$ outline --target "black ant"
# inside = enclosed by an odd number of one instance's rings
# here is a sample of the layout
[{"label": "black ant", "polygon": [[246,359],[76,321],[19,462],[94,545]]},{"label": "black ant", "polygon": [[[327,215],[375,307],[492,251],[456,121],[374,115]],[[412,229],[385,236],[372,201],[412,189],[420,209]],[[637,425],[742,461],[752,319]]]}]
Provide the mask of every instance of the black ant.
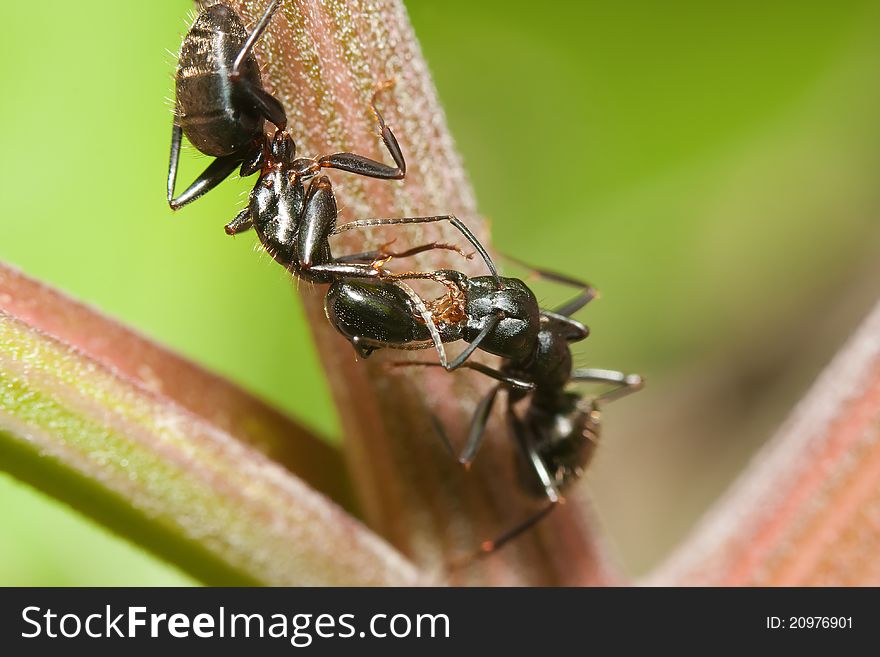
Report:
[{"label": "black ant", "polygon": [[[327,283],[339,277],[392,279],[393,275],[374,263],[393,257],[404,257],[434,248],[459,250],[444,244],[432,243],[399,253],[372,251],[336,259],[330,253],[329,236],[348,230],[377,226],[448,221],[467,237],[486,261],[493,276],[497,273],[486,251],[460,220],[450,215],[443,216],[361,220],[336,227],[337,207],[330,180],[325,176],[315,177],[327,167],[379,179],[404,179],[407,166],[398,142],[375,105],[376,95],[390,84],[379,85],[369,104],[378,122],[383,143],[395,162],[393,167],[357,154],[345,152],[313,158],[297,158],[295,143],[285,128],[288,119],[280,102],[263,89],[253,47],[268,25],[281,0],[272,0],[249,36],[238,14],[226,3],[215,4],[202,10],[182,43],[177,74],[177,95],[168,178],[168,202],[174,210],[188,204],[219,184],[238,166],[243,177],[261,172],[249,198],[248,206],[224,227],[230,236],[254,228],[269,254],[295,275],[314,282]],[[183,133],[201,151],[217,158],[177,199],[173,194]],[[265,119],[277,125],[271,141],[264,133]]]},{"label": "black ant", "polygon": [[[577,296],[553,311],[540,309],[534,293],[518,278],[500,278],[500,289],[495,278],[486,276],[470,278],[456,271],[442,270],[434,272],[413,272],[402,276],[434,280],[447,286],[447,294],[427,305],[433,322],[426,323],[407,297],[401,296],[381,282],[336,281],[326,295],[325,310],[330,321],[348,338],[363,357],[381,347],[416,349],[436,347],[440,362],[408,361],[393,363],[400,366],[441,366],[449,370],[464,367],[476,370],[499,381],[477,405],[464,448],[457,457],[460,464],[470,467],[482,442],[486,424],[500,389],[507,390],[506,418],[520,456],[517,461],[521,481],[528,492],[546,498],[548,505],[496,539],[482,544],[479,556],[494,552],[545,517],[562,500],[561,491],[580,477],[593,456],[600,435],[600,405],[642,388],[642,377],[604,369],[574,369],[570,344],[586,339],[588,328],[570,317],[597,295],[592,286],[551,272],[535,270],[542,277],[581,289]],[[567,388],[572,383],[609,383],[613,388],[590,399]],[[466,360],[477,348],[503,357],[501,369]],[[443,343],[463,339],[471,344],[451,362],[447,361]],[[522,418],[515,412],[514,405],[528,396],[528,403]],[[434,422],[449,451],[455,454],[441,424]]]},{"label": "black ant", "polygon": [[[227,3],[218,3],[202,9],[182,42],[176,76],[176,96],[167,187],[167,202],[175,210],[195,200],[214,188],[239,167],[242,178],[256,173],[266,163],[272,149],[264,132],[265,120],[273,123],[278,130],[285,130],[287,123],[286,113],[281,103],[263,88],[258,64],[253,53],[254,46],[267,27],[282,0],[272,0],[249,36],[239,15]],[[404,179],[406,164],[395,137],[373,105],[373,109],[379,122],[383,141],[395,163],[393,167],[353,153],[337,153],[295,163],[309,171],[295,171],[296,175],[311,177],[322,168],[331,168],[379,179]],[[199,151],[216,158],[178,198],[174,194],[182,138],[184,134]],[[291,172],[290,162],[284,163]]]},{"label": "black ant", "polygon": [[[263,88],[258,64],[253,53],[253,47],[268,25],[281,0],[272,0],[249,36],[240,16],[230,5],[221,2],[202,9],[182,42],[176,74],[176,96],[167,187],[167,199],[171,208],[175,210],[197,199],[215,187],[235,170],[263,150],[265,119],[282,129],[287,126],[287,118],[283,105]],[[199,151],[215,158],[200,176],[176,199],[174,193],[182,138],[183,134]]]}]

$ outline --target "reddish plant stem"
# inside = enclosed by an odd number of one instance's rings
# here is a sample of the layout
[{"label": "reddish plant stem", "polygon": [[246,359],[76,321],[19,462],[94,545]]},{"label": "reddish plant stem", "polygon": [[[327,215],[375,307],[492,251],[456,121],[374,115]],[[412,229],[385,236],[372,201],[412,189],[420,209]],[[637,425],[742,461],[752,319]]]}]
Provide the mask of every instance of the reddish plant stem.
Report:
[{"label": "reddish plant stem", "polygon": [[[311,156],[345,149],[389,161],[382,152],[368,102],[376,83],[390,78],[396,85],[380,97],[381,110],[398,137],[410,168],[404,182],[373,181],[342,173],[331,173],[342,212],[341,220],[455,213],[485,241],[488,237],[484,222],[478,217],[474,196],[449,133],[440,103],[402,3],[396,0],[285,0],[258,49],[265,83],[284,104],[300,154]],[[402,357],[402,352],[377,354],[365,362],[356,362],[354,352],[324,319],[321,288],[303,290],[313,333],[341,414],[347,461],[368,523],[421,566],[445,578],[444,564],[474,550],[482,541],[499,535],[535,510],[520,493],[513,471],[513,450],[500,413],[491,419],[486,443],[472,471],[465,473],[448,455],[430,425],[429,412],[439,417],[454,439],[462,437],[475,406],[489,383],[471,374],[404,368],[391,372],[382,362]],[[489,559],[452,574],[452,582],[490,584],[607,584],[619,581],[586,510],[573,499],[535,529]],[[346,234],[332,244],[336,254],[373,248],[396,237],[398,245],[414,245],[436,240],[461,242],[457,233],[442,224]],[[431,270],[448,266],[473,275],[485,272],[481,264],[436,251],[417,260],[412,268]],[[265,6],[265,0],[249,0],[235,3],[251,25]]]},{"label": "reddish plant stem", "polygon": [[[0,468],[52,495],[208,583],[222,585],[408,585],[419,581],[422,575],[399,554],[350,515],[231,431],[242,428],[237,421],[214,424],[168,397],[158,377],[129,376],[124,368],[149,362],[168,374],[179,368],[182,378],[197,382],[203,395],[223,403],[270,430],[286,427],[282,419],[263,423],[260,403],[235,398],[242,393],[171,356],[133,336],[99,316],[10,271],[0,268]],[[312,456],[307,435],[288,423],[283,434],[262,434],[263,447],[296,441],[306,462]],[[82,338],[82,347],[72,345],[41,330],[63,316],[72,322],[55,331]],[[97,345],[79,331],[89,328],[110,339],[105,345]],[[104,355],[99,361],[86,353],[91,346]]]},{"label": "reddish plant stem", "polygon": [[687,540],[649,580],[656,584],[828,586],[880,585],[880,381],[880,304],[815,384],[777,436],[754,458],[751,465]]},{"label": "reddish plant stem", "polygon": [[353,510],[354,503],[347,473],[339,452],[301,425],[232,384],[150,341],[92,308],[77,302],[5,265],[0,264],[0,309],[31,327],[66,344],[75,345],[80,354],[112,371],[121,379],[177,405],[263,453],[348,510]]}]

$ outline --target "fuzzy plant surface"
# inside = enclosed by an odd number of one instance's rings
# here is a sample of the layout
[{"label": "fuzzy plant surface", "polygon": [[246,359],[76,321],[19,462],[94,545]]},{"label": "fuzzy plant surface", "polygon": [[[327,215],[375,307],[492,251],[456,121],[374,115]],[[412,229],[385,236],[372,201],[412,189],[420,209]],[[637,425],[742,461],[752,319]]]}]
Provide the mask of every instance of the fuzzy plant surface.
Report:
[{"label": "fuzzy plant surface", "polygon": [[[483,584],[488,585],[605,585],[626,583],[587,502],[577,495],[517,541],[492,556],[452,570],[448,566],[531,511],[516,479],[513,448],[501,416],[491,418],[486,444],[472,472],[462,471],[436,437],[429,417],[436,415],[453,436],[464,436],[471,414],[490,384],[477,376],[388,366],[398,355],[380,354],[361,362],[323,318],[323,287],[300,289],[341,418],[344,442],[338,450],[242,390],[11,268],[0,268],[0,466],[210,584],[333,585]],[[880,584],[875,555],[880,544],[880,318],[878,308],[826,372],[784,428],[669,561],[645,580],[652,584]],[[379,101],[410,165],[404,182],[389,182],[334,175],[334,186],[349,218],[456,214],[488,245],[490,238],[403,5],[398,0],[293,0],[284,2],[257,48],[265,85],[285,105],[300,154],[311,155],[346,150],[382,158],[369,99],[378,82],[394,81]],[[437,225],[339,236],[332,245],[338,253],[375,248],[396,238],[398,245],[458,239],[448,227]],[[438,251],[416,258],[413,269],[452,267],[473,275],[482,273],[479,263]],[[252,26],[265,7],[264,0],[230,2]]]}]

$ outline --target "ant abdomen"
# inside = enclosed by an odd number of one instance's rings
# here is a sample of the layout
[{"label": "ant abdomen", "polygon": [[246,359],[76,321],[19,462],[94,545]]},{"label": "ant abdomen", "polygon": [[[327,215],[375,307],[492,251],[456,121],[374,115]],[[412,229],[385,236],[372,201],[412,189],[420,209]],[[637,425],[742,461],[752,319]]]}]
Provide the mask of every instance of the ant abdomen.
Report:
[{"label": "ant abdomen", "polygon": [[[524,421],[534,441],[535,450],[544,463],[555,487],[560,492],[581,478],[592,459],[598,445],[601,427],[597,410],[576,393],[566,393],[557,397],[552,408],[532,403],[527,412]],[[529,494],[539,498],[546,498],[546,489],[535,473],[534,467],[524,458],[518,457],[518,473],[522,484]]]},{"label": "ant abdomen", "polygon": [[[263,130],[266,119],[279,128],[284,128],[287,122],[286,113],[280,102],[262,87],[260,71],[253,49],[282,0],[271,0],[252,34],[248,33],[241,18],[229,4],[222,2],[203,8],[184,38],[178,60],[175,105],[166,193],[169,206],[176,210],[194,201],[218,185],[238,168],[244,176],[256,172],[253,163],[260,157],[265,139]],[[175,188],[183,135],[201,152],[215,158],[184,192],[175,197]]]},{"label": "ant abdomen", "polygon": [[361,345],[377,347],[387,343],[397,346],[430,341],[431,337],[428,328],[415,320],[411,301],[401,289],[393,285],[373,284],[354,281],[337,281],[332,284],[325,298],[325,314],[333,325],[349,340],[357,338]]},{"label": "ant abdomen", "polygon": [[[188,33],[181,47],[176,78],[177,120],[188,140],[201,152],[216,157],[241,152],[262,134],[264,118],[254,103],[247,101],[236,94],[236,87],[228,82],[234,60],[246,44],[248,33],[239,15],[226,4],[220,3],[207,8],[200,13]],[[249,53],[242,61],[239,78],[256,87],[261,87],[259,66],[253,54]]]}]

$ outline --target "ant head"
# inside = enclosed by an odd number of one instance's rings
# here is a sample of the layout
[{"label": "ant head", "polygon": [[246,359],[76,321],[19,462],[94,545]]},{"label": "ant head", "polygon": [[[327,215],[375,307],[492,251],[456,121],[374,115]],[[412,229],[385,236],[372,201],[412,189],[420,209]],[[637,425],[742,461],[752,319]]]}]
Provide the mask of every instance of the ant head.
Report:
[{"label": "ant head", "polygon": [[296,156],[296,147],[295,143],[287,130],[282,130],[278,129],[272,140],[270,149],[271,151],[271,160],[276,163],[286,164],[290,164]]},{"label": "ant head", "polygon": [[482,350],[516,361],[529,357],[534,351],[541,326],[539,321],[540,311],[534,293],[519,279],[501,278],[503,288],[499,289],[493,276],[481,276],[466,280],[465,288],[467,300],[465,311],[468,319],[464,330],[466,340],[475,340],[493,319],[499,323],[484,336],[479,346]]}]

